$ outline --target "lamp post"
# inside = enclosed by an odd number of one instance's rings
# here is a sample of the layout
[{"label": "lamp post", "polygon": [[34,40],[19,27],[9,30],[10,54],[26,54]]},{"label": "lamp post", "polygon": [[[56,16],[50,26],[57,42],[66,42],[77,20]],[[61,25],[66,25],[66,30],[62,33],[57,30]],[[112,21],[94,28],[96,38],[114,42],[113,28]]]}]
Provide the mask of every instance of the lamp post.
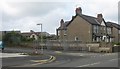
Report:
[{"label": "lamp post", "polygon": [[41,54],[43,54],[43,48],[42,44],[43,42],[42,31],[42,23],[40,23],[36,25],[41,25]]}]

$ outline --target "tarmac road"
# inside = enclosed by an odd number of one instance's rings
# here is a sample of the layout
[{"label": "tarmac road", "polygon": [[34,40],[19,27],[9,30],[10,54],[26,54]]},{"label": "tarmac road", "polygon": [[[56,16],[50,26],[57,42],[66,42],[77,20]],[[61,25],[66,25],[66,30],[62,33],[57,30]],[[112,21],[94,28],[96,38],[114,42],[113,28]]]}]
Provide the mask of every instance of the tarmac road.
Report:
[{"label": "tarmac road", "polygon": [[[3,66],[18,67],[118,67],[118,54],[116,53],[92,53],[84,52],[86,53],[76,52],[69,52],[53,51],[49,51],[45,50],[44,53],[55,56],[56,58],[56,60],[50,63],[43,64],[35,62],[30,61],[33,60],[37,60],[41,57],[37,56],[32,56],[16,57],[4,58],[2,59],[3,65]],[[18,48],[20,49],[18,50],[14,48],[9,49],[8,47],[9,53],[11,49],[13,53],[13,51],[16,52],[14,51],[21,52],[30,52],[34,50],[29,49],[22,49]],[[6,50],[7,52],[7,49]]]}]

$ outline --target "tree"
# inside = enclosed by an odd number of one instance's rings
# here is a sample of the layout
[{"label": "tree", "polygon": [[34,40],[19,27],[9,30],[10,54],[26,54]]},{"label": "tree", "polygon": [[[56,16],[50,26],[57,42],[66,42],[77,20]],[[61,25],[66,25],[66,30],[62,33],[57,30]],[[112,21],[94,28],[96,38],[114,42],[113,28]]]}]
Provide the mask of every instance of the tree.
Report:
[{"label": "tree", "polygon": [[3,45],[5,46],[9,46],[7,45],[12,46],[20,45],[21,41],[22,35],[13,31],[9,33],[8,33],[3,36]]}]

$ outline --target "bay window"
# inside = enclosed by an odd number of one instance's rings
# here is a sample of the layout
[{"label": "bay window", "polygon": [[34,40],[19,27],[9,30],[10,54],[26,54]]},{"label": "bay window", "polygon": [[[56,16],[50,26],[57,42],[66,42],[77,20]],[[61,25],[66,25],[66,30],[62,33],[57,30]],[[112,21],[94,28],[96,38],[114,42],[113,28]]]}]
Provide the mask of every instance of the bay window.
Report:
[{"label": "bay window", "polygon": [[110,34],[111,34],[112,31],[111,28],[107,27],[107,33]]},{"label": "bay window", "polygon": [[99,31],[99,26],[97,25],[93,25],[93,33],[98,33]]}]

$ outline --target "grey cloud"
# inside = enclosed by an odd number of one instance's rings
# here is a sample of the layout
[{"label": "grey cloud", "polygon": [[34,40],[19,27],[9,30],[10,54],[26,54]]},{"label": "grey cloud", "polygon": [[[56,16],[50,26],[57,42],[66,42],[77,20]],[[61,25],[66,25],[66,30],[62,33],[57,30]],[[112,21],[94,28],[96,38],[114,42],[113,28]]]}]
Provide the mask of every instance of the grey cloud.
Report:
[{"label": "grey cloud", "polygon": [[[12,2],[14,3],[8,3],[18,9],[22,10],[21,13],[18,14],[18,16],[13,16],[9,15],[4,12],[3,13],[3,19],[2,17],[3,21],[7,22],[6,21],[19,19],[27,16],[35,16],[33,17],[38,16],[44,16],[48,14],[50,14],[48,13],[58,8],[63,8],[68,5],[64,4],[66,3],[52,2],[19,2],[21,3],[15,2],[16,3]],[[60,14],[59,12],[58,14]]]},{"label": "grey cloud", "polygon": [[29,3],[30,2],[26,2],[24,3],[11,3],[13,7],[14,5],[16,9],[17,8],[21,8],[19,9],[22,10],[22,14],[17,16],[13,16],[9,15],[4,12],[3,13],[3,25],[2,25],[4,28],[4,30],[13,29],[20,29],[22,31],[30,31],[28,30],[32,29],[36,31],[39,31],[39,27],[36,27],[36,23],[37,23],[36,21],[42,22],[44,26],[43,29],[43,30],[48,32],[51,33],[55,33],[55,29],[57,28],[59,24],[59,20],[62,18],[67,17],[68,12],[67,14],[66,9],[69,9],[69,6],[67,6],[71,4],[66,5],[68,4],[64,3],[54,3],[56,2],[51,3],[50,1],[50,3],[46,2],[48,3],[44,2],[46,3],[42,2],[42,3],[40,2],[36,3],[38,2],[33,3],[35,2]]},{"label": "grey cloud", "polygon": [[47,2],[25,2],[21,3],[22,2],[18,3],[9,3],[13,6],[14,6],[19,9],[23,11],[21,13],[24,15],[28,15],[26,16],[30,15],[29,16],[33,15],[31,16],[38,15],[43,15],[48,13],[53,10],[57,8],[62,8],[66,6],[66,4],[64,3],[56,3],[52,2],[54,3],[49,2],[51,3]]},{"label": "grey cloud", "polygon": [[64,2],[16,2],[8,3],[11,5],[16,8],[20,10],[20,13],[19,14],[15,16],[9,15],[4,12],[3,13],[2,17],[3,21],[3,26],[6,30],[11,29],[15,29],[13,28],[20,29],[22,31],[30,31],[28,30],[32,29],[36,31],[40,31],[40,28],[36,26],[37,21],[43,23],[43,30],[48,32],[51,33],[55,33],[55,29],[59,26],[59,22],[62,17],[65,20],[70,20],[71,18],[71,16],[75,15],[74,12],[76,11],[74,11],[77,4],[81,4],[80,6],[82,7],[83,11],[84,14],[94,16],[96,17],[97,14],[95,13],[102,13],[98,11],[100,11],[104,12],[103,9],[108,11],[105,12],[110,14],[102,14],[104,15],[106,20],[111,20],[116,21],[117,19],[116,14],[117,16],[117,13],[109,10],[108,8],[107,10],[107,6],[105,6],[106,0],[103,6],[102,4],[101,6],[102,2],[100,4],[95,1],[97,4],[93,4],[94,2],[93,0],[89,2],[88,0],[85,1],[79,2],[80,3]]},{"label": "grey cloud", "polygon": [[118,3],[118,22],[120,25],[120,0]]}]

